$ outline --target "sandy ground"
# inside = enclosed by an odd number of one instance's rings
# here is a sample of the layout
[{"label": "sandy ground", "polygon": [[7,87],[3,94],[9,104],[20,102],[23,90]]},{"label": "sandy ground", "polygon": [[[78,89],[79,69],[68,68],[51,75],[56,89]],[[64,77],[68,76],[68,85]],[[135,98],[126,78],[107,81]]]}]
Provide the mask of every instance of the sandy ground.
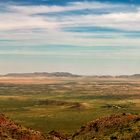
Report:
[{"label": "sandy ground", "polygon": [[52,84],[62,82],[66,79],[64,78],[50,77],[0,77],[0,83],[4,83],[7,84],[5,83],[14,84]]},{"label": "sandy ground", "polygon": [[49,77],[45,76],[39,77],[40,76],[32,77],[19,77],[5,76],[1,76],[0,79],[0,84],[53,84],[62,83],[71,82],[78,81],[82,81],[86,79],[87,81],[87,78],[85,77],[54,77],[56,76]]},{"label": "sandy ground", "polygon": [[[116,77],[107,78],[91,77],[86,76],[80,77],[54,77],[56,76],[52,77],[17,77],[5,76],[1,76],[0,79],[0,83],[7,84],[53,84],[69,82],[78,82],[79,84],[85,82],[83,83],[92,82],[90,83],[95,82],[112,82],[112,84],[115,82],[126,82],[124,83],[130,82],[132,84],[140,84],[140,79],[123,78],[114,78]],[[140,88],[139,86],[138,86],[137,87],[139,90]]]}]

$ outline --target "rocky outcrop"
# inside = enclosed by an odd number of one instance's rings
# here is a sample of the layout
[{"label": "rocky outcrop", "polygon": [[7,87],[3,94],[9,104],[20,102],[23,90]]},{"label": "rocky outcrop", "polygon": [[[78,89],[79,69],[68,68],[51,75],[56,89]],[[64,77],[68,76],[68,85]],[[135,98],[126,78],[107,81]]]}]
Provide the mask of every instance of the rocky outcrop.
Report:
[{"label": "rocky outcrop", "polygon": [[123,113],[121,114],[113,115],[106,117],[100,118],[94,121],[92,121],[88,123],[84,126],[83,126],[78,130],[73,135],[72,139],[75,140],[93,140],[91,139],[102,140],[139,140],[140,138],[140,116],[138,115],[136,115]]}]

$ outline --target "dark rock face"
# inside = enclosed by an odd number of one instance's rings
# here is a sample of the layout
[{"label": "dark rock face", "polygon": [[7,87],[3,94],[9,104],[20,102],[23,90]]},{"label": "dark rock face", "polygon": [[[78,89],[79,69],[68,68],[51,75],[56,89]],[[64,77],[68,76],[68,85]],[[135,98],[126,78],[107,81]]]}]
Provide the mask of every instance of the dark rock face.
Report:
[{"label": "dark rock face", "polygon": [[63,134],[64,133],[58,132],[53,130],[53,132],[52,130],[49,134],[52,138],[52,139],[56,140],[54,139],[63,140],[68,140],[68,136]]}]

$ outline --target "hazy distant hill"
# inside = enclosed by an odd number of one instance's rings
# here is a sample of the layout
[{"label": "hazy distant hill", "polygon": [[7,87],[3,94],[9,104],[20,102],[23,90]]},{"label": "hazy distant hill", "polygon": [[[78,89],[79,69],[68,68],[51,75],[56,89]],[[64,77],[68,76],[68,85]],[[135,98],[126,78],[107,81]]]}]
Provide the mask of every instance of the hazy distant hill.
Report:
[{"label": "hazy distant hill", "polygon": [[136,74],[132,75],[125,75],[115,76],[118,78],[140,78],[140,74]]},{"label": "hazy distant hill", "polygon": [[3,76],[7,76],[8,78],[8,76],[17,77],[46,77],[44,76],[50,77],[54,76],[59,77],[78,77],[79,75],[72,74],[67,72],[55,72],[51,73],[45,72],[37,72],[33,73],[10,73]]},{"label": "hazy distant hill", "polygon": [[[36,72],[32,73],[11,73],[4,75],[0,75],[1,77],[5,76],[6,77],[11,77],[9,76],[14,77],[75,77],[86,76],[84,75],[78,75],[67,72],[54,72],[50,73],[46,72]],[[100,78],[104,78],[108,79],[109,78],[133,78],[138,79],[140,78],[140,74],[136,74],[132,75],[121,75],[117,76],[105,75],[90,75],[86,77]]]},{"label": "hazy distant hill", "polygon": [[129,76],[132,78],[140,78],[140,74],[135,74],[133,75]]}]

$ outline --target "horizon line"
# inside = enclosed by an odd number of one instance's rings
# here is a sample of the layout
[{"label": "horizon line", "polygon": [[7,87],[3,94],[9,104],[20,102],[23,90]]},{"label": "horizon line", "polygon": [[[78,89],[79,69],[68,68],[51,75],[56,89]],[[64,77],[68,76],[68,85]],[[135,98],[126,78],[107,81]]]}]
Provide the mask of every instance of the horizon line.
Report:
[{"label": "horizon line", "polygon": [[129,76],[140,75],[140,73],[126,74],[113,74],[115,75],[111,74],[81,74],[75,73],[64,71],[60,71],[50,72],[44,71],[42,72],[14,72],[2,74],[0,74],[0,76],[7,76],[11,74],[11,75],[14,74],[12,75],[16,74],[20,75],[25,74],[44,74],[42,73],[47,74],[48,72],[48,74],[63,73],[64,74],[65,73],[77,76],[113,76],[111,77],[120,76]]}]

